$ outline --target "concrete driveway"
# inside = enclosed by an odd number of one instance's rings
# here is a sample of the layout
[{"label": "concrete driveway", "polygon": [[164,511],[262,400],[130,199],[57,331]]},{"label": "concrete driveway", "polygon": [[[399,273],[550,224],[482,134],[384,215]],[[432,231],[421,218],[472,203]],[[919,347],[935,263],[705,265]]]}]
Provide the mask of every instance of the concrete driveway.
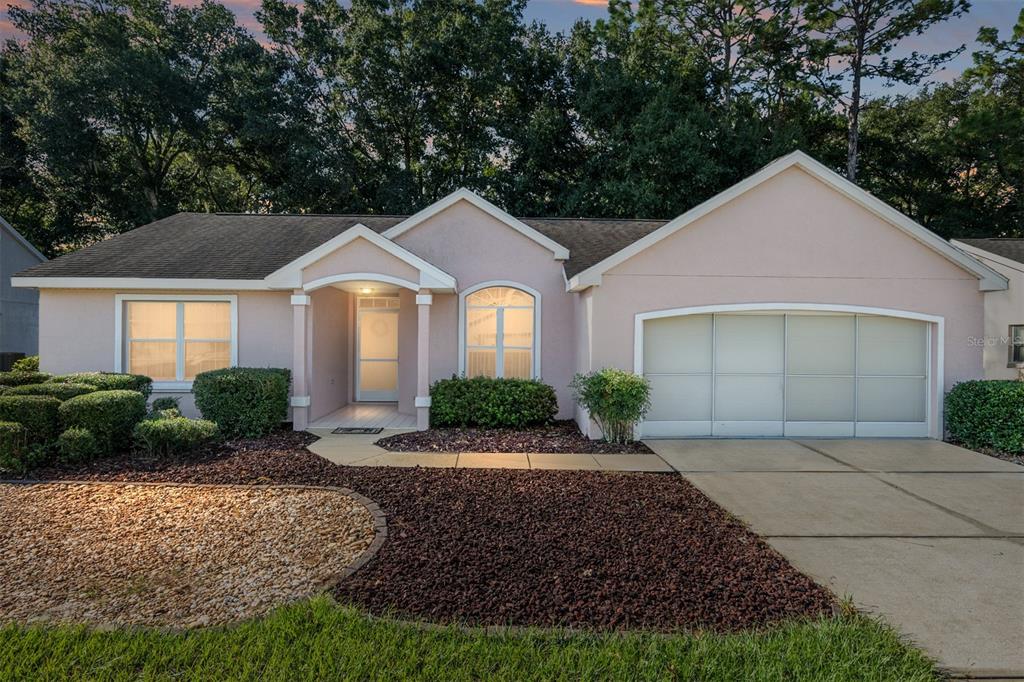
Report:
[{"label": "concrete driveway", "polygon": [[957,676],[1024,677],[1024,468],[944,443],[926,440],[665,440],[646,444],[724,508],[741,518],[800,569],[842,596],[851,595],[858,607],[880,615],[938,660],[940,666]]}]

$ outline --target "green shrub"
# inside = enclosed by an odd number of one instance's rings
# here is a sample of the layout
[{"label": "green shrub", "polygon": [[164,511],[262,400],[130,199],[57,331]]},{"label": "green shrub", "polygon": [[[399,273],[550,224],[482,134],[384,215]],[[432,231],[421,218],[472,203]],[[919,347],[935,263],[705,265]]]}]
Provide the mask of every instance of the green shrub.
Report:
[{"label": "green shrub", "polygon": [[216,423],[206,420],[194,420],[178,416],[158,419],[148,419],[138,423],[133,429],[133,437],[137,446],[148,454],[159,456],[187,452],[216,439],[219,431]]},{"label": "green shrub", "polygon": [[29,447],[26,428],[20,423],[8,421],[0,421],[0,469],[23,472],[28,468],[28,464],[25,460]]},{"label": "green shrub", "polygon": [[133,428],[146,414],[146,399],[140,392],[126,390],[102,390],[75,397],[61,404],[59,409],[60,419],[65,428],[79,427],[89,430],[96,439],[101,455],[110,455],[127,446]]},{"label": "green shrub", "polygon": [[947,428],[953,440],[972,448],[986,447],[1015,454],[1024,451],[1024,382],[987,380],[983,381],[969,381],[957,384],[946,396],[945,407]]},{"label": "green shrub", "polygon": [[16,372],[39,372],[39,355],[35,355],[22,358],[14,362],[11,369]]},{"label": "green shrub", "polygon": [[175,397],[166,396],[154,399],[150,405],[151,412],[157,412],[170,409],[178,409],[179,405],[179,399]]},{"label": "green shrub", "polygon": [[264,368],[228,368],[202,373],[196,376],[192,387],[196,405],[204,418],[215,422],[226,437],[259,437],[272,431],[287,417],[290,371],[286,369]]},{"label": "green shrub", "polygon": [[7,388],[4,395],[42,395],[51,396],[63,401],[79,395],[96,391],[96,387],[86,384],[65,383],[57,382],[49,382],[40,384],[30,384]]},{"label": "green shrub", "polygon": [[25,395],[5,395],[0,397],[0,421],[7,421],[20,423],[26,430],[28,443],[46,446],[52,444],[59,432],[58,411],[61,405],[61,400],[51,396]]},{"label": "green shrub", "polygon": [[180,411],[176,408],[168,408],[170,409],[152,410],[145,416],[144,420],[159,420],[177,418],[182,416]]},{"label": "green shrub", "polygon": [[0,372],[0,386],[6,386],[11,387],[32,384],[38,384],[46,382],[51,378],[51,374],[40,372],[14,371],[8,372]]},{"label": "green shrub", "polygon": [[66,463],[78,463],[91,461],[103,455],[99,442],[90,430],[80,427],[73,427],[65,430],[58,438],[56,446],[59,461]]},{"label": "green shrub", "polygon": [[606,368],[589,374],[577,374],[570,385],[578,404],[585,408],[600,427],[607,441],[621,443],[627,443],[633,440],[634,427],[644,418],[650,407],[650,383],[642,376],[629,372],[612,368]]},{"label": "green shrub", "polygon": [[142,375],[102,372],[80,372],[51,377],[50,382],[88,384],[101,391],[126,390],[140,392],[147,400],[152,391],[152,378]]},{"label": "green shrub", "polygon": [[546,423],[552,420],[557,411],[557,401],[553,387],[535,380],[454,377],[436,382],[431,386],[431,425],[435,427],[451,427],[518,428]]}]

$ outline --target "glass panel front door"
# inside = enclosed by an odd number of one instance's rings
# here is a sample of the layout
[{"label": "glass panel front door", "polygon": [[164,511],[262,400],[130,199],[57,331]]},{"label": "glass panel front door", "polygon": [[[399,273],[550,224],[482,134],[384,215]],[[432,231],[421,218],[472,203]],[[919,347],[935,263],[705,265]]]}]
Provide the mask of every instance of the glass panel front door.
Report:
[{"label": "glass panel front door", "polygon": [[357,319],[358,359],[358,369],[356,399],[360,401],[398,401],[398,310],[392,307],[385,309],[372,309],[360,308]]}]

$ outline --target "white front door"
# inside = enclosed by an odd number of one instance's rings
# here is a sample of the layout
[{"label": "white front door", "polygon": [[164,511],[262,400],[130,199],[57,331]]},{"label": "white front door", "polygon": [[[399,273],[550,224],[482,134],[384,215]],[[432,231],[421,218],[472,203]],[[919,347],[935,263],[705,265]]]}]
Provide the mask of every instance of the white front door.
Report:
[{"label": "white front door", "polygon": [[356,401],[398,401],[398,298],[375,297],[359,299],[357,317],[357,348]]}]

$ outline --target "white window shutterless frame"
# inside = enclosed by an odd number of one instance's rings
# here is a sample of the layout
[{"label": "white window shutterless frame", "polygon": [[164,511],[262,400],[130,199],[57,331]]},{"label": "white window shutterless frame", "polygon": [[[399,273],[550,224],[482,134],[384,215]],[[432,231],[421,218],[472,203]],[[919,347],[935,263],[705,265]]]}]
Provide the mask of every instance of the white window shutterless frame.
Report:
[{"label": "white window shutterless frame", "polygon": [[636,369],[646,375],[652,386],[652,409],[641,429],[644,436],[930,436],[930,410],[931,320],[878,313],[861,314],[814,306],[806,311],[771,308],[754,314],[737,305],[725,311],[673,316],[671,310],[637,315]]},{"label": "white window shutterless frame", "polygon": [[[154,377],[154,390],[190,390],[195,373],[237,365],[237,295],[188,295],[116,294],[115,299],[115,342],[114,371],[127,372],[143,364],[159,375]],[[152,303],[152,306],[139,306],[136,310],[138,324],[134,325],[129,307],[133,302]],[[215,302],[218,306],[189,305]]]},{"label": "white window shutterless frame", "polygon": [[540,337],[541,297],[539,292],[519,283],[507,281],[493,281],[479,284],[460,293],[459,368],[461,374],[469,377],[486,376],[501,378],[540,378]]}]

